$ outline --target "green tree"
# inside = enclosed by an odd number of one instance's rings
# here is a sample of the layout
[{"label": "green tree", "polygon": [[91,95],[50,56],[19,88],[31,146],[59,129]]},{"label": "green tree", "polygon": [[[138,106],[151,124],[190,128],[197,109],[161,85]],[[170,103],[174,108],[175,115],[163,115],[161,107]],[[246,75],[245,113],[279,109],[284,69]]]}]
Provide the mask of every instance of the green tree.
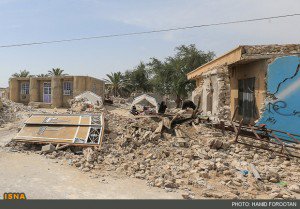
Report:
[{"label": "green tree", "polygon": [[105,75],[109,78],[104,80],[106,81],[110,92],[112,92],[115,97],[118,96],[122,96],[129,92],[128,88],[127,90],[128,85],[127,81],[124,77],[121,72],[114,72],[116,73],[107,74]]},{"label": "green tree", "polygon": [[127,76],[131,85],[133,91],[138,92],[148,92],[152,91],[152,86],[149,78],[149,74],[147,68],[146,70],[146,65],[142,62],[140,62],[138,66],[136,68],[129,72],[127,70]]},{"label": "green tree", "polygon": [[52,70],[49,70],[48,73],[50,76],[64,76],[69,74],[64,74],[63,72],[65,71],[59,68],[52,68]]},{"label": "green tree", "polygon": [[151,62],[148,65],[152,73],[154,74],[152,82],[154,82],[155,90],[163,94],[172,94],[176,96],[177,107],[181,106],[180,105],[180,101],[186,97],[188,92],[192,91],[195,87],[194,81],[187,80],[186,74],[200,66],[212,60],[216,55],[212,52],[206,53],[202,51],[197,49],[195,45],[191,45],[187,46],[186,45],[182,45],[175,48],[176,53],[175,56],[166,58],[164,62],[159,61],[158,59],[152,58]]},{"label": "green tree", "polygon": [[31,76],[29,71],[25,70],[20,70],[20,72],[19,73],[15,73],[11,76],[14,77],[30,77]]},{"label": "green tree", "polygon": [[171,93],[172,80],[170,79],[174,72],[174,69],[169,66],[166,65],[166,63],[161,61],[156,58],[151,58],[151,61],[147,64],[149,73],[151,78],[150,82],[153,87],[154,92],[158,92],[164,95],[167,95]]}]

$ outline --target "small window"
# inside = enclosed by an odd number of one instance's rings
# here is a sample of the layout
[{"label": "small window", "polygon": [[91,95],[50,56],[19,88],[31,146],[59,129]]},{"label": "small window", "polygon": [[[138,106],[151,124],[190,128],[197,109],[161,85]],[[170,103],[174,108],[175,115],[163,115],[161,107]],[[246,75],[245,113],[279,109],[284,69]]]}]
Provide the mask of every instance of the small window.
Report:
[{"label": "small window", "polygon": [[24,95],[28,95],[29,93],[29,83],[22,83],[21,86],[21,94]]},{"label": "small window", "polygon": [[68,81],[66,82],[64,82],[63,85],[63,94],[66,95],[71,95],[72,93],[72,83]]}]

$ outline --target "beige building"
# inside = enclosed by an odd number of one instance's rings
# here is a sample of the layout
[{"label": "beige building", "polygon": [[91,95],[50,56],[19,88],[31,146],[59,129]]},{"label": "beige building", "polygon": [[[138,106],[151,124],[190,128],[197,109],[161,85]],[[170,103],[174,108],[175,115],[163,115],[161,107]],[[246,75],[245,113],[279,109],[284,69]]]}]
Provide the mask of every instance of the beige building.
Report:
[{"label": "beige building", "polygon": [[20,77],[16,78],[11,78],[9,82],[9,94],[10,100],[14,101],[14,102],[27,104],[32,103],[40,104],[40,105],[52,107],[69,107],[68,101],[74,97],[85,91],[90,91],[104,98],[104,91],[105,85],[104,81],[92,77],[86,76],[54,76],[52,77],[36,77],[24,78]]},{"label": "beige building", "polygon": [[233,117],[236,109],[236,114],[234,119],[238,120],[243,119],[252,123],[256,120],[260,118],[265,106],[265,100],[268,95],[267,86],[267,74],[269,64],[273,62],[277,58],[288,56],[299,56],[300,52],[300,44],[289,44],[287,45],[264,45],[240,46],[213,60],[199,67],[193,71],[187,74],[188,79],[192,79],[196,80],[196,88],[193,92],[192,97],[195,103],[200,99],[200,103],[203,114],[211,116],[213,118],[223,119],[227,120]]}]

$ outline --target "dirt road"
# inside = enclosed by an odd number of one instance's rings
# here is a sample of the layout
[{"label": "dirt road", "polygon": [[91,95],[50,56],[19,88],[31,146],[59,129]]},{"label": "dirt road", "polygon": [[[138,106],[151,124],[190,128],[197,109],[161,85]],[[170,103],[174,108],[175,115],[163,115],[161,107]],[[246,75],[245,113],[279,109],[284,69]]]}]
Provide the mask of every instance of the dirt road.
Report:
[{"label": "dirt road", "polygon": [[40,155],[32,153],[28,154],[16,152],[11,152],[8,148],[2,147],[14,136],[15,131],[1,129],[0,134],[0,200],[4,192],[25,192],[28,199],[175,199],[182,198],[180,191],[174,192],[166,192],[165,190],[147,186],[145,181],[132,178],[125,176],[106,175],[102,176],[85,173],[83,173],[75,168],[56,160],[48,159]]}]

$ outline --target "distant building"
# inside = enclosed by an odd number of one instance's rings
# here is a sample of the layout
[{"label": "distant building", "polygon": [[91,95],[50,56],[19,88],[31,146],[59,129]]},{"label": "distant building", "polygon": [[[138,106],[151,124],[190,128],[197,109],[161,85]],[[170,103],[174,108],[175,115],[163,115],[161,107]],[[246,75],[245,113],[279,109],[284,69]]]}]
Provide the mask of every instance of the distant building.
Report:
[{"label": "distant building", "polygon": [[62,107],[68,107],[69,105],[68,101],[81,93],[86,91],[90,91],[104,98],[104,91],[105,85],[104,81],[92,77],[86,76],[55,76],[51,77],[35,77],[25,78],[19,77],[15,78],[11,78],[9,82],[9,89],[10,91],[9,96],[12,101],[25,104],[34,103],[40,104],[41,106]]},{"label": "distant building", "polygon": [[0,98],[8,98],[8,91],[9,93],[8,89],[9,88],[0,88]]},{"label": "distant building", "polygon": [[209,115],[213,118],[229,120],[234,116],[235,121],[243,119],[245,123],[264,123],[270,128],[288,131],[292,133],[299,133],[300,119],[300,44],[290,44],[286,45],[264,45],[240,46],[213,60],[199,67],[193,71],[187,74],[188,79],[195,79],[197,87],[193,92],[193,99],[196,103],[200,98],[200,108],[204,114]]}]

